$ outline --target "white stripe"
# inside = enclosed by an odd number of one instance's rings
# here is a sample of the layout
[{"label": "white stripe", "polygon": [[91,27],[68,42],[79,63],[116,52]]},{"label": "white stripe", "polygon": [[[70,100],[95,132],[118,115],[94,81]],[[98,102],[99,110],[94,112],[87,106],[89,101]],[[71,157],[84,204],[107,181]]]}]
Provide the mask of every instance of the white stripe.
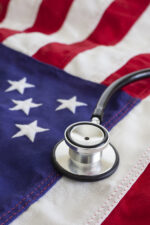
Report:
[{"label": "white stripe", "polygon": [[150,53],[150,27],[149,22],[150,10],[149,6],[144,13],[121,42],[120,42],[114,46],[100,46],[95,48],[91,50],[88,50],[78,55],[65,67],[65,71],[66,71],[80,77],[81,76],[85,79],[93,81],[98,83],[104,80],[109,75],[117,70],[121,67],[131,58],[139,54],[144,53]]},{"label": "white stripe", "polygon": [[38,10],[42,1],[43,0],[11,0],[9,4],[7,13],[5,19],[0,24],[0,28],[15,29],[13,30],[21,31],[32,26],[36,18]]},{"label": "white stripe", "polygon": [[[63,178],[55,184],[53,188],[49,191],[35,203],[25,212],[12,223],[12,225],[21,225],[25,224],[32,225],[34,224],[39,225],[43,224],[46,225],[51,224],[56,225],[79,225],[88,224],[93,225],[100,224],[111,211],[133,184],[137,178],[145,169],[150,159],[150,148],[141,159],[143,153],[150,145],[149,135],[150,131],[149,114],[150,116],[150,96],[144,100],[137,106],[116,126],[111,130],[111,141],[118,150],[120,155],[120,164],[117,171],[110,177],[101,181],[93,183],[84,183],[70,180],[70,179]],[[136,164],[140,158],[141,160],[140,164]],[[124,186],[121,185],[122,180]]]},{"label": "white stripe", "polygon": [[37,32],[17,34],[7,38],[3,43],[8,46],[14,49],[22,52],[30,56],[37,52],[37,50],[48,43],[57,42],[69,44],[83,40],[92,32],[97,25],[105,10],[113,0],[97,0],[93,1],[89,0],[75,0],[70,9],[66,19],[62,27],[59,31],[52,35],[48,35]]}]

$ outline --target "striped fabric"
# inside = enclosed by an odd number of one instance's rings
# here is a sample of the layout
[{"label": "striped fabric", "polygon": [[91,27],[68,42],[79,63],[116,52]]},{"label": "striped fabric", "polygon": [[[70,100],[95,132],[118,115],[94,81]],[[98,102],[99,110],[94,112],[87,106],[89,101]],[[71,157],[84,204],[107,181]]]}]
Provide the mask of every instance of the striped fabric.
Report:
[{"label": "striped fabric", "polygon": [[[65,71],[66,80],[69,73],[84,80],[90,81],[107,86],[120,77],[128,73],[133,71],[150,67],[150,0],[63,0],[26,0],[22,1],[18,0],[0,0],[0,40],[1,44],[27,55],[41,62],[49,64]],[[146,79],[129,85],[121,91],[133,98],[138,102],[122,102],[120,110],[113,115],[112,124],[109,120],[105,122],[105,127],[112,128],[111,133],[113,143],[119,150],[121,161],[118,172],[108,179],[94,183],[82,183],[69,180],[63,177],[49,190],[45,194],[18,217],[13,219],[12,225],[80,225],[110,225],[114,224],[119,225],[149,225],[150,217],[150,178],[150,140],[149,136],[150,132],[150,79]],[[1,220],[1,225],[9,224],[11,221],[9,211],[7,219]],[[135,104],[139,103],[135,108]]]}]

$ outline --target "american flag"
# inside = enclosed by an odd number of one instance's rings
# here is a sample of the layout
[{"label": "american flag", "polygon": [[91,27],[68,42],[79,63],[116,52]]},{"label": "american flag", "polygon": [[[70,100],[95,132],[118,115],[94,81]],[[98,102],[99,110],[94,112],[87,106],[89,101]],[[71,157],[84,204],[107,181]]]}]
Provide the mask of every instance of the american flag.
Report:
[{"label": "american flag", "polygon": [[82,183],[65,178],[54,169],[51,159],[52,148],[63,137],[64,129],[71,123],[84,120],[89,120],[98,99],[107,86],[120,77],[133,71],[150,67],[150,0],[54,0],[0,0],[0,130],[0,225],[10,224],[15,225],[131,225],[150,225],[150,219],[150,128],[150,79],[145,79],[129,85],[116,93],[106,108],[103,125],[110,131],[111,141],[118,150],[120,157],[120,164],[115,174],[104,180],[93,183]]}]

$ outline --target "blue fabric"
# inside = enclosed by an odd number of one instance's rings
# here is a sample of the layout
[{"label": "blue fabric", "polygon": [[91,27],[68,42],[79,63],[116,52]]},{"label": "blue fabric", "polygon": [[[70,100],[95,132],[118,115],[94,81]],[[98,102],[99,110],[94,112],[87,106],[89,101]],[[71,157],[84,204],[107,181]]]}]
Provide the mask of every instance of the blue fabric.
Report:
[{"label": "blue fabric", "polygon": [[[50,157],[53,147],[63,136],[64,130],[70,123],[83,120],[89,120],[91,115],[100,96],[106,87],[95,83],[89,82],[73,76],[63,71],[52,66],[40,63],[29,57],[0,45],[0,224],[7,224],[28,207],[50,188],[60,177],[53,167]],[[106,110],[104,118],[104,124],[109,130],[132,108],[141,100],[132,97],[120,90],[111,100]],[[33,143],[25,136],[14,138],[10,138],[20,130],[14,124],[29,124],[35,120],[38,120],[38,126],[51,130],[37,134]],[[29,116],[25,115],[22,110],[16,111],[11,111],[8,109],[14,106],[12,99],[19,100],[24,100],[32,97],[35,103],[42,103],[43,105],[39,107],[31,109]],[[67,109],[56,111],[55,110],[60,104],[56,99],[68,99],[77,95],[77,101],[86,103],[89,106],[77,107],[75,115]],[[7,80],[11,80],[18,81],[24,77],[27,77],[27,82],[35,85],[35,88],[26,88],[23,96],[17,91],[4,92],[10,86]]]}]

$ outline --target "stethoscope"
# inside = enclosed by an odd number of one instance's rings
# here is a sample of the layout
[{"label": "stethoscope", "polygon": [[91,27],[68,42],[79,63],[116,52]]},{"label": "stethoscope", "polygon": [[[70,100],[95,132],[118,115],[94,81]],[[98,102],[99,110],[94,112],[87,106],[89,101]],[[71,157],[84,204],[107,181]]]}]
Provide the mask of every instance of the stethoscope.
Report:
[{"label": "stethoscope", "polygon": [[52,156],[54,164],[58,171],[70,178],[82,181],[95,181],[103,179],[108,177],[113,174],[116,170],[119,164],[119,155],[117,151],[114,146],[110,143],[109,138],[109,134],[106,128],[101,125],[103,118],[104,110],[109,100],[114,93],[121,88],[128,84],[136,81],[141,79],[150,77],[150,69],[146,69],[131,73],[114,81],[111,85],[107,87],[101,96],[93,113],[90,122],[86,121],[74,123],[67,127],[64,133],[64,139],[62,140],[54,147]]}]

